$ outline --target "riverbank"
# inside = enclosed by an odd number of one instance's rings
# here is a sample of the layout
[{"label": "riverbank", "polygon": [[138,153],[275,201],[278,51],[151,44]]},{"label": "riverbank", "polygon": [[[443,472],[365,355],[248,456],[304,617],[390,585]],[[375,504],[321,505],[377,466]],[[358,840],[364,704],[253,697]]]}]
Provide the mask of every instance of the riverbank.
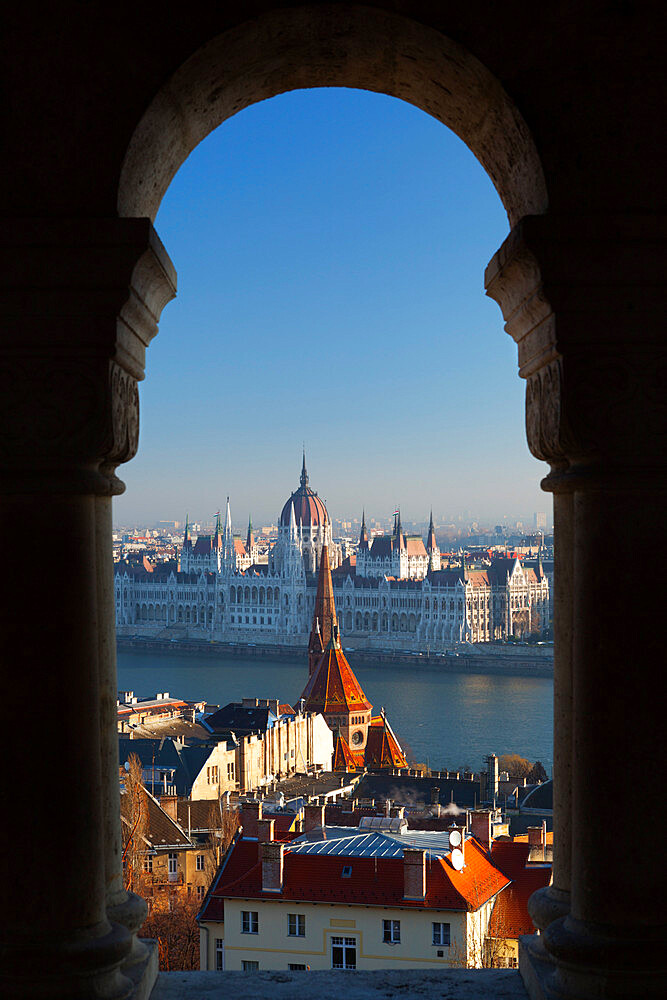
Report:
[{"label": "riverbank", "polygon": [[[414,653],[392,650],[349,649],[350,657],[354,663],[370,666],[402,665],[412,670],[435,670],[442,672],[534,677],[553,677],[553,649],[508,646],[485,648],[483,652],[463,647],[459,652],[433,653]],[[303,646],[294,647],[282,645],[227,643],[202,639],[183,639],[175,640],[140,637],[117,636],[118,651],[146,652],[173,656],[210,658],[292,661],[301,658],[306,659],[306,652]]]}]

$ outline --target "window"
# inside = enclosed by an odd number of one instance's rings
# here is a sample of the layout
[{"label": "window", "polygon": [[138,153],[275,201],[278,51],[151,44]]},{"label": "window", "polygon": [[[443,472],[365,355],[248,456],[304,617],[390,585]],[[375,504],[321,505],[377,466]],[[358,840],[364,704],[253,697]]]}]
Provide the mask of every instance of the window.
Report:
[{"label": "window", "polygon": [[149,855],[144,858],[143,863],[143,871],[147,873],[152,873],[153,869],[153,859],[152,855]]},{"label": "window", "polygon": [[342,867],[341,878],[350,878],[352,873],[352,867],[349,865],[347,865]]},{"label": "window", "polygon": [[302,914],[288,913],[288,936],[305,937],[305,915]]},{"label": "window", "polygon": [[304,964],[292,963],[288,963],[288,970],[295,971],[306,971],[307,966]]},{"label": "window", "polygon": [[202,854],[196,856],[196,871],[204,871],[204,855]]},{"label": "window", "polygon": [[247,972],[255,972],[259,970],[259,962],[255,961],[250,961],[242,960],[242,971]]},{"label": "window", "polygon": [[168,874],[170,879],[175,878],[177,874],[177,854],[169,852],[168,857]]},{"label": "window", "polygon": [[356,969],[356,938],[352,937],[332,937],[331,941],[332,969]]},{"label": "window", "polygon": [[392,944],[400,942],[400,920],[383,920],[383,942]]},{"label": "window", "polygon": [[251,934],[258,934],[258,911],[242,911],[241,916],[241,929],[242,933]]},{"label": "window", "polygon": [[433,936],[433,945],[442,946],[450,946],[450,924],[448,923],[432,922]]},{"label": "window", "polygon": [[200,885],[196,887],[197,889],[197,896],[198,900],[202,901],[205,895],[205,887],[201,885]]}]

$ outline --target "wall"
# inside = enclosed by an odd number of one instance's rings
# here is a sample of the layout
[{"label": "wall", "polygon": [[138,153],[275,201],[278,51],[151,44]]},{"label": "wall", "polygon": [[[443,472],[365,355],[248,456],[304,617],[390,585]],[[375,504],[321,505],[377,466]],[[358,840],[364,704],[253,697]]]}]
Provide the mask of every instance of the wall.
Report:
[{"label": "wall", "polygon": [[[288,963],[305,963],[313,969],[331,969],[331,936],[353,936],[357,938],[357,969],[448,967],[453,964],[464,964],[468,936],[468,915],[460,912],[436,910],[420,911],[409,909],[353,906],[258,900],[225,899],[225,923],[208,923],[201,926],[208,927],[208,969],[215,969],[215,938],[223,938],[225,942],[226,969],[241,970],[243,960],[258,961],[261,969],[287,969]],[[451,923],[451,947],[438,948],[432,944],[432,924],[433,920]],[[298,913],[306,916],[305,938],[287,937],[287,913]],[[383,943],[383,919],[401,920],[401,943],[393,945]],[[241,934],[241,914],[243,910],[258,911],[260,932],[256,935]],[[444,958],[437,958],[437,950],[445,951]]]}]

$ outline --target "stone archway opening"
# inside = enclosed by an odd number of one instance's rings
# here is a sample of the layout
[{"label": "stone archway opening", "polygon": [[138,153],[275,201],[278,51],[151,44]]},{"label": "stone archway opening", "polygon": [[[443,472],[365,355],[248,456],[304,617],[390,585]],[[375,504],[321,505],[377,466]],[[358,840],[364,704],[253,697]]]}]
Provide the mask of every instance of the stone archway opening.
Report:
[{"label": "stone archway opening", "polygon": [[[332,9],[321,6],[271,12],[215,38],[198,50],[163,84],[136,127],[123,162],[118,191],[118,213],[123,218],[154,218],[174,175],[193,149],[225,120],[250,105],[292,90],[317,87],[349,87],[383,93],[409,102],[444,124],[463,140],[487,172],[505,208],[510,226],[515,226],[525,217],[545,214],[548,202],[545,179],[535,145],[521,114],[489,71],[465,49],[436,31],[392,13],[354,6]],[[414,614],[386,617],[385,630],[415,632]],[[369,625],[358,612],[354,621],[358,632]]]}]

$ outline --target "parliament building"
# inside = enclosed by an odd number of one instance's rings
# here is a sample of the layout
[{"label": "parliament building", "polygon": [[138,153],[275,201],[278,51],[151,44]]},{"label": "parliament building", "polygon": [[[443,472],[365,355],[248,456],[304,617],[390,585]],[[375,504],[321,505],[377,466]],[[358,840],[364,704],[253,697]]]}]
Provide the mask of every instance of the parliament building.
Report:
[{"label": "parliament building", "polygon": [[121,562],[114,567],[117,634],[168,637],[184,636],[230,642],[299,645],[308,638],[315,606],[318,575],[323,547],[327,548],[342,638],[353,645],[381,649],[444,651],[461,642],[476,643],[546,633],[550,626],[549,583],[538,558],[536,569],[523,565],[517,557],[488,557],[481,566],[468,566],[462,552],[456,566],[442,569],[432,518],[426,540],[403,532],[399,511],[395,516],[393,533],[369,539],[364,517],[356,555],[343,560],[334,540],[327,507],[310,485],[304,456],[299,486],[284,503],[278,523],[278,536],[265,562],[259,562],[251,524],[245,542],[233,534],[229,498],[223,525],[218,517],[213,534],[192,539],[187,524],[179,562],[138,566]]}]

